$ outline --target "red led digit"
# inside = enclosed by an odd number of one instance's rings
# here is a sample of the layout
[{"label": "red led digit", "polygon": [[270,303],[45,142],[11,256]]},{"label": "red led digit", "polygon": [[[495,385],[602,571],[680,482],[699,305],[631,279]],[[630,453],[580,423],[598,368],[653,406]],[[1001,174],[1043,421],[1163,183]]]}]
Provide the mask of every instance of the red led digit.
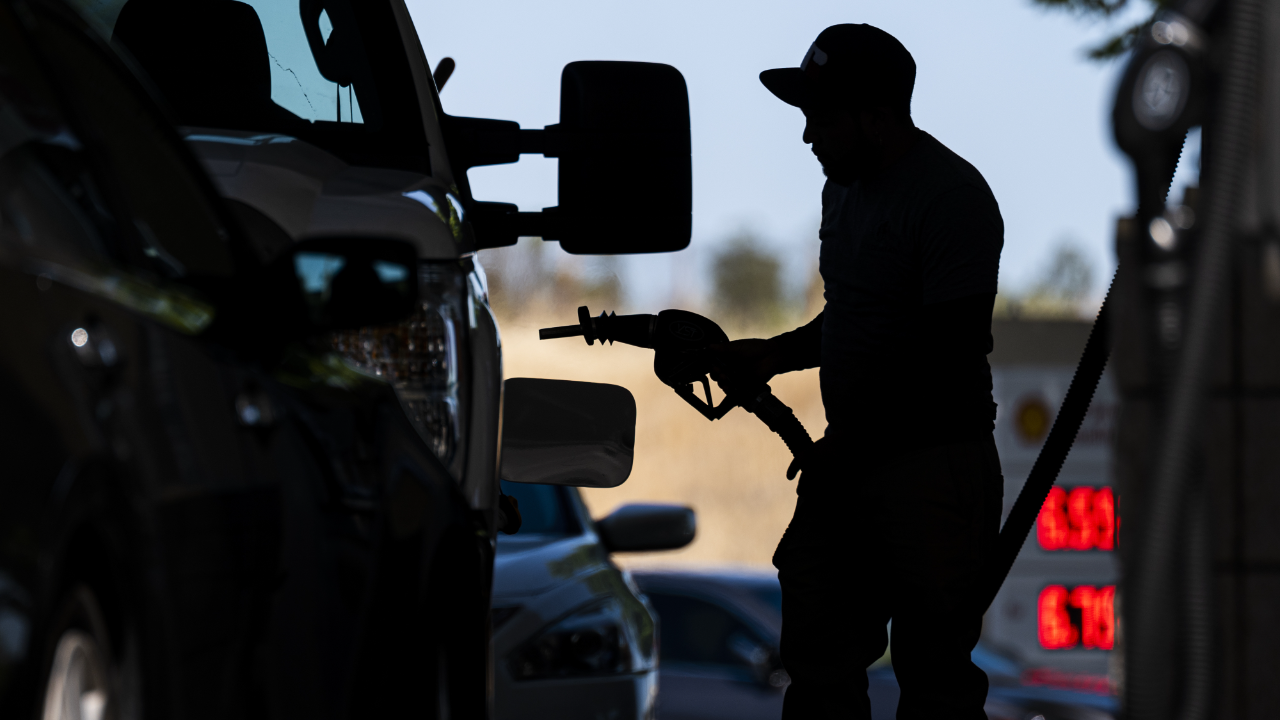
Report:
[{"label": "red led digit", "polygon": [[1051,489],[1037,518],[1037,538],[1042,550],[1114,550],[1119,523],[1115,513],[1115,500],[1113,492],[1110,488],[1075,487],[1069,491],[1056,487]]},{"label": "red led digit", "polygon": [[1093,507],[1094,525],[1097,531],[1096,542],[1096,547],[1101,550],[1113,550],[1115,543],[1115,531],[1116,525],[1114,496],[1111,488],[1103,487],[1094,494]]},{"label": "red led digit", "polygon": [[[1081,645],[1087,649],[1111,650],[1114,646],[1115,632],[1114,600],[1115,596],[1115,585],[1099,587],[1084,585],[1069,589],[1062,585],[1049,585],[1040,592],[1038,604],[1038,627],[1040,644],[1047,649],[1068,649]],[[1080,610],[1079,626],[1072,622],[1069,608]]]},{"label": "red led digit", "polygon": [[1066,511],[1067,493],[1061,488],[1055,487],[1051,489],[1042,507],[1037,520],[1037,538],[1041,547],[1046,550],[1058,550],[1066,547],[1070,527]]},{"label": "red led digit", "polygon": [[1081,620],[1080,625],[1082,644],[1087,648],[1096,648],[1099,629],[1097,590],[1094,586],[1077,586],[1070,591],[1068,603],[1073,607],[1080,609],[1081,613]]},{"label": "red led digit", "polygon": [[1088,550],[1094,546],[1096,531],[1093,513],[1093,502],[1094,490],[1089,487],[1078,487],[1071,490],[1067,499],[1067,513],[1070,526],[1067,539],[1067,546],[1075,550]]},{"label": "red led digit", "polygon": [[1075,646],[1078,641],[1079,631],[1071,622],[1067,609],[1069,594],[1065,586],[1059,585],[1049,585],[1040,592],[1038,603],[1038,620],[1039,638],[1041,645],[1047,649],[1063,649]]},{"label": "red led digit", "polygon": [[1115,624],[1114,601],[1116,589],[1113,585],[1100,588],[1098,592],[1096,601],[1098,608],[1096,614],[1098,625],[1096,637],[1096,645],[1099,649],[1110,650],[1114,648],[1115,632]]}]

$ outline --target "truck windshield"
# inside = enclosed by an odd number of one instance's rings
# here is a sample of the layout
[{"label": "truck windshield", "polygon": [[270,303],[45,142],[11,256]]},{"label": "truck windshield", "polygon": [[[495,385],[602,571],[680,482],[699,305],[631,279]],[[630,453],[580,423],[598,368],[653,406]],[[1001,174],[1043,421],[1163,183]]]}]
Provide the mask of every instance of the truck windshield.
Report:
[{"label": "truck windshield", "polygon": [[112,40],[132,55],[185,126],[284,134],[312,142],[352,164],[404,169],[430,174],[429,155],[416,89],[398,25],[389,2],[382,0],[133,0],[77,0],[85,14],[94,16],[111,31]]}]

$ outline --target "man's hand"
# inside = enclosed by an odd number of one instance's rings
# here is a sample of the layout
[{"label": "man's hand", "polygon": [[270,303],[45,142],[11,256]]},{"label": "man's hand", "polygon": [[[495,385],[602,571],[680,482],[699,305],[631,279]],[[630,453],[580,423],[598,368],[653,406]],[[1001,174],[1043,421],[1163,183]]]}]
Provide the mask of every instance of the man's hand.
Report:
[{"label": "man's hand", "polygon": [[802,456],[794,458],[787,470],[786,476],[788,480],[794,479],[797,473],[801,472],[805,474],[822,475],[828,474],[833,468],[836,458],[836,452],[833,448],[833,444],[828,437],[824,436],[816,441]]},{"label": "man's hand", "polygon": [[773,340],[757,339],[743,339],[725,343],[721,343],[708,346],[706,350],[711,359],[711,377],[723,387],[723,382],[734,381],[764,384],[780,372],[782,356]]}]

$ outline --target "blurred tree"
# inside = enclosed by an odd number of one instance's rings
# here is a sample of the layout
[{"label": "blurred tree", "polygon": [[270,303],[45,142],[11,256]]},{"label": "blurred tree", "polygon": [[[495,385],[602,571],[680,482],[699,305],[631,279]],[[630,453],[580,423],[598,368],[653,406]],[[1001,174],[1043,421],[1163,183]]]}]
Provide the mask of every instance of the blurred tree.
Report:
[{"label": "blurred tree", "polygon": [[997,317],[1058,318],[1077,318],[1085,315],[1085,305],[1093,289],[1094,269],[1089,258],[1074,241],[1067,239],[1060,242],[1029,291],[1021,293],[1002,287],[998,293],[993,314]]},{"label": "blurred tree", "polygon": [[491,305],[501,317],[517,317],[534,308],[540,309],[546,302],[547,289],[554,286],[556,271],[553,254],[546,252],[544,240],[536,237],[523,237],[512,247],[479,251],[478,256],[487,276]]},{"label": "blurred tree", "polygon": [[1059,298],[1069,303],[1078,303],[1086,299],[1093,286],[1093,270],[1092,265],[1079,246],[1070,241],[1063,241],[1056,249],[1032,293]]},{"label": "blurred tree", "polygon": [[558,267],[552,289],[552,308],[558,312],[572,310],[582,305],[588,305],[595,314],[604,311],[618,311],[622,296],[621,280],[618,274],[618,260],[616,256],[600,256],[587,258],[569,258]]},{"label": "blurred tree", "polygon": [[[1151,16],[1144,20],[1113,35],[1087,51],[1088,57],[1094,60],[1106,60],[1120,56],[1129,50],[1135,42],[1142,27],[1150,23],[1155,14],[1171,5],[1174,0],[1144,0],[1152,9]],[[1129,5],[1129,0],[1031,0],[1034,4],[1056,10],[1063,10],[1082,17],[1109,18]]]},{"label": "blurred tree", "polygon": [[807,321],[823,311],[825,307],[825,283],[816,264],[813,269],[808,283],[804,290],[804,295],[802,303],[802,309],[803,319]]},{"label": "blurred tree", "polygon": [[602,310],[618,310],[623,297],[617,258],[612,256],[584,258],[550,251],[540,237],[520,238],[515,247],[479,251],[479,257],[488,278],[491,305],[501,320],[514,320],[525,316],[540,317],[572,317],[577,307],[586,304],[595,312]]},{"label": "blurred tree", "polygon": [[743,234],[731,239],[713,258],[713,274],[716,291],[715,304],[726,319],[742,325],[769,325],[780,321],[783,309],[783,296],[781,278],[781,262],[775,255],[763,247],[755,237],[749,234]]}]

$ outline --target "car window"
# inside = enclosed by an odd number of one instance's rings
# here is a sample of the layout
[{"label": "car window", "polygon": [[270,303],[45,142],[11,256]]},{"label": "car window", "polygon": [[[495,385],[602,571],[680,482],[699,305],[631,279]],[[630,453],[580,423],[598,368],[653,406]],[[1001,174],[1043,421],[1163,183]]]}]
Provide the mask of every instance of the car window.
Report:
[{"label": "car window", "polygon": [[501,482],[502,492],[517,500],[522,522],[519,532],[521,536],[536,534],[565,535],[574,534],[579,531],[577,524],[570,512],[569,503],[562,488],[556,486],[548,485],[513,483],[505,480]]},{"label": "car window", "polygon": [[752,629],[725,608],[702,599],[678,594],[646,593],[658,616],[660,627],[660,663],[686,663],[728,666],[742,668],[767,660],[769,648]]},{"label": "car window", "polygon": [[81,140],[76,136],[59,109],[57,100],[7,5],[0,5],[0,254],[11,262],[51,263],[59,267],[89,272],[108,263],[116,253],[114,222]]},{"label": "car window", "polygon": [[72,0],[73,4],[136,63],[162,95],[181,125],[280,134],[300,138],[334,153],[351,164],[397,168],[431,174],[423,117],[407,54],[389,1],[331,0]]},{"label": "car window", "polygon": [[224,227],[211,186],[164,118],[157,113],[140,85],[131,79],[103,44],[69,22],[41,22],[36,31],[37,44],[67,107],[75,115],[75,126],[98,153],[98,158],[112,181],[112,188],[127,208],[129,226],[120,235],[128,261],[160,277],[229,277],[234,271],[229,235]]}]

